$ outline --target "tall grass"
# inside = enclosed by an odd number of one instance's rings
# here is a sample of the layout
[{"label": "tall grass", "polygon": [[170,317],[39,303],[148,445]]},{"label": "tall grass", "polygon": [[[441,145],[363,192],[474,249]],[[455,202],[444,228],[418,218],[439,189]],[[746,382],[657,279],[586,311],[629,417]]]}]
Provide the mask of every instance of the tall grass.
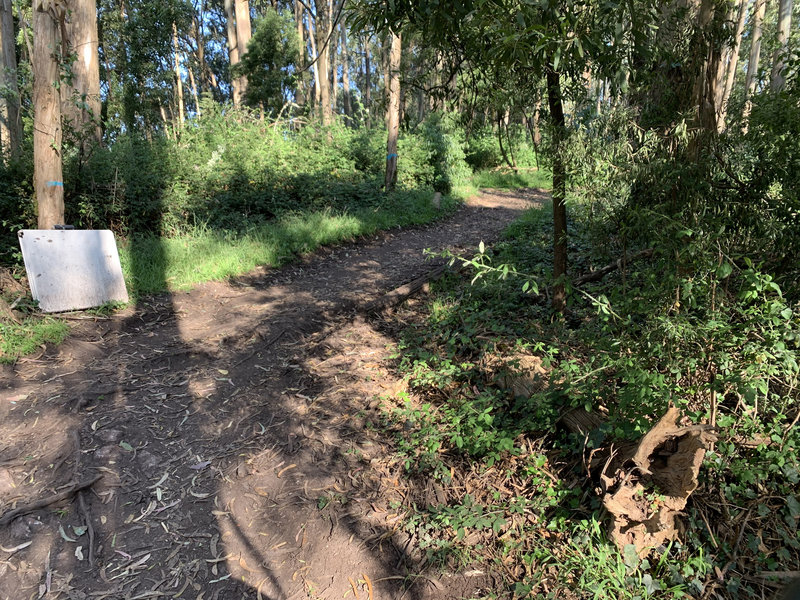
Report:
[{"label": "tall grass", "polygon": [[400,192],[390,196],[379,206],[351,211],[324,210],[308,213],[287,214],[273,221],[254,226],[240,233],[227,232],[201,227],[175,237],[165,238],[152,235],[132,238],[121,244],[120,253],[125,278],[133,297],[170,290],[185,289],[203,281],[218,280],[243,274],[259,266],[277,267],[291,261],[295,257],[312,252],[321,246],[356,239],[379,230],[427,223],[452,213],[458,203],[454,198],[444,197],[441,209],[432,207],[430,191]]}]

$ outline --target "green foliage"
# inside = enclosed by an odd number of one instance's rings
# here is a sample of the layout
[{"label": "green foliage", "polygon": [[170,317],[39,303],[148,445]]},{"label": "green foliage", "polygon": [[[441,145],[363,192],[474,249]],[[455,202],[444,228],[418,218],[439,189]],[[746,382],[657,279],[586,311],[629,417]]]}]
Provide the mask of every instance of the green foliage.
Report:
[{"label": "green foliage", "polygon": [[59,344],[65,339],[69,331],[69,326],[63,321],[50,318],[40,318],[31,317],[24,319],[20,324],[0,321],[0,363],[13,363],[20,357],[34,352],[46,343]]},{"label": "green foliage", "polygon": [[[534,548],[506,550],[531,573],[518,583],[518,593],[542,593],[541,583],[554,568],[575,595],[589,597],[676,597],[714,592],[726,597],[760,597],[757,572],[796,569],[800,563],[798,484],[800,480],[798,413],[800,379],[800,292],[797,283],[797,176],[795,146],[788,143],[798,121],[796,98],[791,90],[755,103],[751,130],[744,136],[734,131],[688,161],[692,139],[680,124],[665,137],[637,127],[634,113],[622,110],[574,121],[566,155],[571,180],[569,253],[573,277],[645,247],[654,248],[652,257],[626,263],[603,280],[571,290],[567,318],[552,321],[548,310],[526,291],[547,290],[552,229],[543,214],[531,213],[508,229],[505,240],[465,261],[473,268],[469,278],[444,280],[423,323],[408,327],[399,347],[398,366],[427,403],[396,408],[391,419],[403,458],[410,471],[426,470],[446,481],[455,466],[473,472],[512,463],[534,439],[558,449],[563,460],[581,463],[593,449],[639,438],[672,402],[694,423],[715,423],[720,439],[706,455],[701,481],[688,506],[689,533],[669,551],[656,551],[647,565],[611,548],[600,532],[590,485],[579,501],[562,495],[544,510],[558,543],[539,542]],[[511,397],[502,384],[509,365],[519,354],[537,356],[546,372],[522,397]],[[566,436],[558,429],[558,417],[571,406],[605,414],[605,425],[579,439]],[[442,511],[419,511],[432,547],[458,551],[458,538],[441,523]],[[708,577],[736,564],[717,584]],[[566,468],[557,475],[565,485],[574,475]],[[508,518],[512,498],[503,495],[503,513]],[[544,489],[528,496],[529,501],[541,500]],[[529,539],[521,531],[510,539]]]},{"label": "green foliage", "polygon": [[293,18],[287,14],[282,14],[269,7],[256,22],[254,33],[240,62],[234,70],[234,76],[243,75],[247,77],[246,100],[249,105],[255,107],[260,105],[277,115],[285,105],[285,98],[295,84],[297,67],[300,63],[298,37]]},{"label": "green foliage", "polygon": [[[315,123],[296,129],[289,120],[261,122],[246,111],[234,112],[206,98],[202,105],[202,118],[188,121],[178,142],[157,136],[150,141],[136,135],[121,135],[108,147],[93,147],[87,156],[71,154],[64,165],[67,222],[83,228],[109,228],[124,236],[174,236],[202,231],[236,235],[292,214],[330,211],[334,214],[354,214],[387,206],[387,198],[380,190],[385,162],[385,133],[379,130],[351,129],[339,124],[324,128]],[[433,118],[421,131],[401,137],[399,169],[400,190],[430,189],[468,181],[471,172],[464,162],[457,128],[446,119]],[[15,230],[33,224],[32,167],[27,160],[0,168],[0,220],[9,236],[4,239],[2,260],[7,263],[14,261]]]},{"label": "green foliage", "polygon": [[465,143],[463,130],[457,123],[453,114],[432,113],[423,123],[419,134],[427,146],[430,154],[430,162],[433,168],[433,178],[432,185],[435,190],[444,193],[448,193],[455,187],[466,184],[473,172],[465,161],[464,144]]},{"label": "green foliage", "polygon": [[497,169],[489,171],[480,171],[475,173],[471,181],[473,186],[480,188],[506,189],[525,188],[536,188],[546,190],[552,188],[552,175],[547,169],[521,169],[517,171],[509,169]]},{"label": "green foliage", "polygon": [[[503,165],[506,166],[495,126],[476,127],[470,134],[465,148],[465,159],[474,171],[486,170]],[[512,126],[509,131],[502,131],[504,142],[504,148],[510,158],[513,158],[517,167],[526,168],[539,166],[539,158],[536,150],[533,146],[524,127],[518,126]]]},{"label": "green foliage", "polygon": [[170,289],[185,289],[199,282],[220,279],[245,273],[261,265],[280,266],[323,245],[350,240],[392,227],[427,223],[451,213],[456,207],[455,201],[447,199],[439,212],[431,206],[429,193],[399,190],[374,206],[333,212],[330,208],[312,212],[286,213],[270,221],[239,231],[221,231],[202,226],[170,238],[152,235],[134,236],[120,246],[120,256],[124,274],[132,295],[140,296]]}]

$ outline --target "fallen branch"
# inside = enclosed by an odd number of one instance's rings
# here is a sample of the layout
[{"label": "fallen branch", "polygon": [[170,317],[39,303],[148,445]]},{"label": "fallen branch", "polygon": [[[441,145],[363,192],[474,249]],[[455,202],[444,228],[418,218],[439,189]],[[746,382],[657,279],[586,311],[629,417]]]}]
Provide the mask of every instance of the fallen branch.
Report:
[{"label": "fallen branch", "polygon": [[58,493],[7,512],[0,519],[0,526],[5,526],[18,516],[24,515],[64,500],[70,497],[77,492],[90,487],[102,478],[104,475],[99,475],[91,479],[74,483],[68,488]]},{"label": "fallen branch", "polygon": [[258,353],[263,351],[270,347],[274,344],[287,332],[287,328],[283,328],[262,343],[255,346],[257,346],[254,350],[238,360],[237,362],[233,363],[232,367],[237,367],[249,360]]},{"label": "fallen branch", "polygon": [[617,269],[622,269],[624,265],[641,258],[648,258],[653,255],[654,249],[649,248],[621,258],[599,269],[575,278],[572,282],[573,286],[578,287],[587,283],[599,281],[608,274]]},{"label": "fallen branch", "polygon": [[94,548],[95,534],[90,515],[84,496],[83,490],[77,492],[78,505],[88,533],[88,560],[90,567],[94,565]]},{"label": "fallen branch", "polygon": [[[421,290],[425,289],[428,283],[439,278],[446,272],[452,269],[448,263],[437,267],[410,282],[400,286],[378,298],[369,302],[360,309],[361,312],[369,313],[384,309],[388,307],[397,305]],[[456,271],[461,267],[453,266],[452,270]]]}]

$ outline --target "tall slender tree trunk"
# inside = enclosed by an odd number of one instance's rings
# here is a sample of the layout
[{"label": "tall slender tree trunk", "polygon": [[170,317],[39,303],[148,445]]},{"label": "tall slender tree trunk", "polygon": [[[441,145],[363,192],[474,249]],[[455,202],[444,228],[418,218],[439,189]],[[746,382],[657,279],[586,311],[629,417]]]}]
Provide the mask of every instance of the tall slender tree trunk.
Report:
[{"label": "tall slender tree trunk", "polygon": [[391,95],[390,86],[390,66],[393,38],[391,32],[384,37],[381,49],[381,65],[383,73],[384,93],[384,100],[386,108],[385,114],[385,125],[388,129],[389,123],[389,107]]},{"label": "tall slender tree trunk", "polygon": [[[237,35],[234,4],[234,0],[224,0],[224,8],[226,16],[226,28],[229,57],[229,62],[232,69],[239,63],[240,57]],[[241,105],[243,91],[240,78],[231,75],[232,97],[235,108]]]},{"label": "tall slender tree trunk", "polygon": [[195,105],[195,111],[198,118],[201,114],[201,111],[197,83],[191,65],[187,65],[187,70],[190,83],[191,90]]},{"label": "tall slender tree trunk", "polygon": [[17,80],[17,71],[16,48],[13,21],[13,10],[11,0],[0,0],[0,89],[4,89],[5,93],[0,95],[0,157],[18,157],[22,134],[19,110],[19,92]]},{"label": "tall slender tree trunk", "polygon": [[314,27],[312,27],[312,20],[309,14],[308,27],[308,35],[311,45],[311,57],[314,64],[313,68],[314,78],[313,76],[314,97],[315,107],[319,109],[321,102],[321,90],[319,72],[319,65],[316,40],[316,33],[314,29],[320,26],[318,19],[314,19]]},{"label": "tall slender tree trunk", "polygon": [[65,29],[70,48],[76,54],[76,60],[71,65],[71,84],[63,82],[61,86],[62,102],[62,118],[69,123],[81,141],[89,139],[101,141],[102,131],[100,119],[101,108],[99,64],[99,50],[96,0],[77,0],[70,3],[70,18],[65,24]]},{"label": "tall slender tree trunk", "polygon": [[397,146],[399,130],[400,110],[400,80],[399,75],[402,53],[400,34],[392,31],[389,36],[390,44],[388,66],[388,77],[386,83],[388,90],[387,119],[388,136],[387,141],[387,154],[385,178],[385,190],[390,190],[395,187],[397,179]]},{"label": "tall slender tree trunk", "polygon": [[202,30],[202,20],[203,8],[201,4],[200,16],[193,16],[191,26],[191,37],[194,39],[196,47],[194,54],[198,67],[198,73],[197,88],[200,93],[208,90],[211,86],[211,80],[209,76],[210,70],[206,62],[205,55],[205,42]]},{"label": "tall slender tree trunk", "polygon": [[734,39],[734,43],[731,49],[730,58],[727,66],[725,84],[722,99],[720,106],[720,113],[718,126],[720,132],[726,128],[726,124],[728,108],[728,104],[735,80],[747,11],[748,0],[738,0],[739,6],[739,11],[736,29]]},{"label": "tall slender tree trunk", "polygon": [[34,156],[34,189],[38,211],[38,228],[43,229],[51,229],[54,225],[64,223],[64,191],[61,148],[62,144],[61,109],[60,95],[57,87],[59,80],[59,61],[56,53],[60,51],[58,24],[49,11],[45,10],[40,0],[34,3],[33,19],[34,39],[33,68],[34,77],[33,94],[34,116],[33,128]]},{"label": "tall slender tree trunk", "polygon": [[364,56],[365,76],[364,99],[364,108],[366,112],[366,122],[367,128],[371,128],[371,66],[369,42],[369,37],[367,36],[364,40]]},{"label": "tall slender tree trunk", "polygon": [[563,154],[563,143],[566,136],[566,125],[563,107],[559,73],[548,67],[546,78],[548,101],[553,132],[552,144],[553,148],[553,191],[552,189],[554,232],[553,247],[554,251],[553,274],[554,282],[552,306],[557,312],[563,312],[566,306],[566,294],[565,281],[568,263],[567,258],[567,233],[566,196],[566,171]]},{"label": "tall slender tree trunk", "polygon": [[349,119],[352,115],[349,69],[349,57],[347,45],[347,40],[346,27],[343,22],[341,25],[341,39],[342,61],[343,96],[343,104],[344,112],[349,122]]},{"label": "tall slender tree trunk", "polygon": [[185,106],[182,79],[180,57],[180,50],[176,25],[173,21],[172,27],[173,33],[174,67],[176,82],[176,101],[178,108],[179,118],[177,126],[180,130],[185,120]]},{"label": "tall slender tree trunk", "polygon": [[163,105],[159,105],[160,113],[164,130],[165,135],[168,139],[172,139],[170,122],[167,115],[165,107]]},{"label": "tall slender tree trunk", "polygon": [[779,92],[785,87],[785,62],[791,26],[791,21],[793,5],[793,0],[779,0],[777,37],[778,45],[774,54],[770,85],[771,91],[775,93]]},{"label": "tall slender tree trunk", "polygon": [[754,94],[757,82],[757,77],[759,65],[762,33],[762,25],[766,9],[767,0],[756,0],[754,10],[752,31],[751,34],[751,45],[745,84],[745,103],[742,116],[743,130],[745,133],[748,127],[749,117],[752,107],[752,95]]},{"label": "tall slender tree trunk", "polygon": [[17,5],[18,9],[17,16],[19,29],[22,35],[24,43],[23,42],[21,57],[23,61],[27,60],[28,64],[32,64],[33,54],[32,31],[33,27],[31,23],[28,23],[25,11],[25,3],[20,3]]},{"label": "tall slender tree trunk", "polygon": [[[294,5],[294,13],[298,38],[300,67],[306,66],[307,49],[304,34],[303,20],[304,14],[304,9],[300,0],[295,0]],[[305,105],[305,70],[297,78],[297,86],[295,92],[295,103],[299,106]]]},{"label": "tall slender tree trunk", "polygon": [[329,6],[327,0],[317,0],[317,10],[316,29],[317,37],[318,59],[316,65],[316,70],[318,74],[319,94],[321,109],[322,121],[325,126],[331,124],[333,115],[331,103],[331,92],[329,76],[330,60],[330,45],[327,43],[330,31],[330,25],[328,8]]},{"label": "tall slender tree trunk", "polygon": [[692,55],[695,61],[695,79],[691,103],[697,108],[694,121],[695,135],[690,142],[689,151],[691,157],[696,160],[707,145],[710,138],[716,135],[718,131],[719,103],[722,95],[717,92],[722,83],[722,46],[707,37],[707,32],[715,30],[713,21],[722,17],[715,0],[700,0],[696,17],[697,23],[692,44]]},{"label": "tall slender tree trunk", "polygon": [[[236,23],[236,32],[238,52],[240,62],[247,51],[247,46],[252,36],[250,13],[249,0],[234,0]],[[239,78],[239,85],[243,99],[247,89],[247,79],[244,75]]]},{"label": "tall slender tree trunk", "polygon": [[330,70],[331,74],[331,99],[334,113],[337,111],[338,87],[338,63],[337,59],[338,49],[338,42],[339,36],[333,33],[333,0],[329,0],[328,7],[328,19],[329,43],[328,41],[330,62],[331,66]]}]

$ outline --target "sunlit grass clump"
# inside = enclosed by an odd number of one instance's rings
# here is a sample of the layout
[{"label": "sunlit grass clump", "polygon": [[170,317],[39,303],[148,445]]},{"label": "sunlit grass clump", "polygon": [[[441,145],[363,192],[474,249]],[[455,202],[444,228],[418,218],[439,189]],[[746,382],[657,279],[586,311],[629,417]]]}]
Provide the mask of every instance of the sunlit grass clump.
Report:
[{"label": "sunlit grass clump", "polygon": [[187,288],[204,281],[219,280],[244,274],[260,266],[277,267],[326,245],[353,240],[380,230],[428,223],[452,212],[458,203],[450,197],[444,198],[440,210],[431,205],[431,191],[400,192],[388,197],[378,206],[350,211],[325,210],[305,213],[289,213],[267,223],[263,223],[241,232],[228,232],[199,227],[188,233],[170,238],[151,236],[135,237],[121,244],[120,253],[126,281],[133,296]]},{"label": "sunlit grass clump", "polygon": [[69,331],[69,327],[66,322],[47,317],[42,319],[38,318],[28,318],[19,323],[12,323],[0,322],[0,363],[14,363],[19,357],[34,353],[43,344],[48,343],[59,344],[65,339]]}]

